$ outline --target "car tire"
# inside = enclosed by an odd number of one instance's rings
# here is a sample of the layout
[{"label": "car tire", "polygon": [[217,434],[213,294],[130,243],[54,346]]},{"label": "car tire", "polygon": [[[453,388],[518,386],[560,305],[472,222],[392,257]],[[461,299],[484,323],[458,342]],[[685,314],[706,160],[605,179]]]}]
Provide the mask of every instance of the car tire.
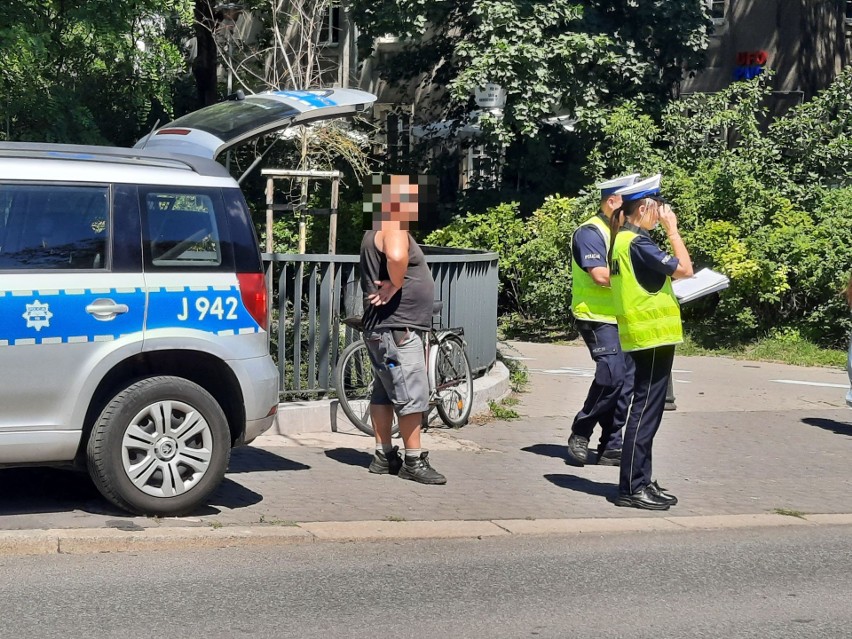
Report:
[{"label": "car tire", "polygon": [[154,516],[171,516],[187,514],[200,505],[221,482],[227,468],[231,446],[231,438],[226,417],[217,401],[202,387],[186,379],[169,376],[158,376],[137,381],[118,393],[105,407],[94,426],[87,445],[87,461],[90,476],[103,496],[118,507],[136,514]]}]

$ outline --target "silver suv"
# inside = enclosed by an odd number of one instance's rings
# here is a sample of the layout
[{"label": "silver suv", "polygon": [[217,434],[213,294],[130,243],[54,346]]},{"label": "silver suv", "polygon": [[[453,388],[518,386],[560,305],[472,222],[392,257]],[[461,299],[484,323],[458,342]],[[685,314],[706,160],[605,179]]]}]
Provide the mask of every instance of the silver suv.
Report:
[{"label": "silver suv", "polygon": [[186,513],[205,500],[224,477],[232,446],[249,442],[273,425],[278,404],[278,371],[269,353],[267,287],[252,220],[237,182],[213,159],[234,145],[295,123],[343,115],[367,106],[375,97],[358,91],[316,91],[253,96],[208,107],[157,130],[136,149],[0,142],[0,466],[75,463],[86,467],[101,493],[112,503],[134,513],[165,516]]}]

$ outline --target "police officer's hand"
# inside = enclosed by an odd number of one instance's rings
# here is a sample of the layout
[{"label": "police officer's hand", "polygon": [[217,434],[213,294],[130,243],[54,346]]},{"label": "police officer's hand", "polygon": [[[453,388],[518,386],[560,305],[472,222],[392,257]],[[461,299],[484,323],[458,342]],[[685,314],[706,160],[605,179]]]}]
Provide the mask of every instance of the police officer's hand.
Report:
[{"label": "police officer's hand", "polygon": [[669,204],[664,203],[659,206],[658,213],[660,223],[666,231],[667,235],[671,235],[678,232],[677,221],[675,213]]},{"label": "police officer's hand", "polygon": [[393,284],[390,280],[385,280],[381,281],[374,281],[374,284],[378,287],[376,292],[368,295],[367,298],[370,304],[377,306],[387,304],[388,302],[400,289]]}]

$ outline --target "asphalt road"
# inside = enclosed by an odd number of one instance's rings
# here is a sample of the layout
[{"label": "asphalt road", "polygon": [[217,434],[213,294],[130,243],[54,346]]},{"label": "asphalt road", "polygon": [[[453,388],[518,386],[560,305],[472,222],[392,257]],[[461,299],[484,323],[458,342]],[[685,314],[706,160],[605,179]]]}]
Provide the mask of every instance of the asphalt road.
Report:
[{"label": "asphalt road", "polygon": [[77,556],[0,557],[0,637],[236,637],[402,637],[597,637],[773,637],[852,637],[852,527],[796,527],[728,531],[591,535],[381,543],[323,543],[272,548]]}]

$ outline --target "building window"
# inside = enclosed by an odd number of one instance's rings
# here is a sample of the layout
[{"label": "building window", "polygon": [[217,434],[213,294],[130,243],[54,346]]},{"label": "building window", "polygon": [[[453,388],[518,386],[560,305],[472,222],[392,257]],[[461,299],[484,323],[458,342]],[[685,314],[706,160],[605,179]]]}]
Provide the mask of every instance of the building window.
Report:
[{"label": "building window", "polygon": [[341,32],[341,8],[339,2],[332,2],[326,7],[320,27],[320,44],[332,45],[339,44]]},{"label": "building window", "polygon": [[845,22],[847,27],[852,26],[852,0],[845,0]]},{"label": "building window", "polygon": [[715,24],[722,24],[725,22],[727,13],[727,0],[705,0],[705,1],[709,15]]},{"label": "building window", "polygon": [[474,144],[463,150],[461,166],[460,186],[463,190],[470,189],[487,189],[499,187],[502,164],[502,151],[489,148],[483,144]]},{"label": "building window", "polygon": [[411,148],[411,139],[410,135],[411,123],[411,111],[404,106],[397,110],[388,112],[386,118],[386,161],[398,170],[408,162]]}]

